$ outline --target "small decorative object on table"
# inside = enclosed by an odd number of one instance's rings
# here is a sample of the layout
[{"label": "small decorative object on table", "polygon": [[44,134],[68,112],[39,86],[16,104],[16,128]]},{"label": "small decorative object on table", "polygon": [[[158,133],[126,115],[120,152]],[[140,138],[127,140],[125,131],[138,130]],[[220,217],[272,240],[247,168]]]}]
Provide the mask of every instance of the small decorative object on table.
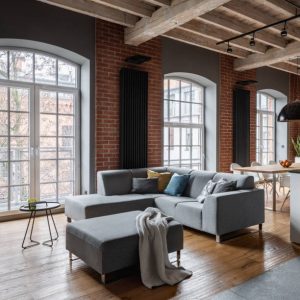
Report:
[{"label": "small decorative object on table", "polygon": [[[45,212],[47,218],[47,222],[50,236],[50,240],[48,240],[42,243],[42,244],[46,246],[51,247],[53,246],[53,241],[58,239],[59,235],[54,220],[52,213],[52,209],[54,209],[60,207],[60,204],[57,202],[53,202],[39,201],[38,202],[36,198],[32,198],[28,199],[28,205],[23,205],[20,207],[20,211],[30,213],[29,219],[23,240],[22,245],[22,249],[26,249],[30,247],[36,246],[40,244],[39,242],[32,239],[32,235],[35,221],[36,213],[37,212],[41,211]],[[31,221],[32,221],[30,233],[30,240],[31,244],[26,246],[24,245],[27,234]],[[54,228],[56,233],[56,237],[54,238],[52,237],[52,233],[50,225],[49,216],[51,217]]]},{"label": "small decorative object on table", "polygon": [[292,165],[292,161],[290,160],[283,160],[279,161],[280,165],[285,168],[288,168]]}]

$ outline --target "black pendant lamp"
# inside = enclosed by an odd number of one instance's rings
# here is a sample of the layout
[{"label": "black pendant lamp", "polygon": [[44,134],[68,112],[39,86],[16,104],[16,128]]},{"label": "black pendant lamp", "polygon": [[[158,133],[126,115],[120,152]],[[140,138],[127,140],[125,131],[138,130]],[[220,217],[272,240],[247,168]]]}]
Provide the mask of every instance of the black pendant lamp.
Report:
[{"label": "black pendant lamp", "polygon": [[[277,119],[278,122],[285,122],[295,120],[300,120],[300,100],[298,99],[296,99],[296,100],[289,103],[284,106],[280,112]],[[299,57],[297,57],[297,72],[296,91],[298,91],[299,70]]]}]

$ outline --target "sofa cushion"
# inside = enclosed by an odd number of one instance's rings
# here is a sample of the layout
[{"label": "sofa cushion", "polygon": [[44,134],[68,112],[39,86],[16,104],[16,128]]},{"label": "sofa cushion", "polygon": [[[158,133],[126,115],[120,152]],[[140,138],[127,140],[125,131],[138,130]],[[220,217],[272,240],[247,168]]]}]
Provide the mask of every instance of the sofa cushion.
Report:
[{"label": "sofa cushion", "polygon": [[187,185],[189,179],[189,175],[178,175],[176,172],[172,177],[169,183],[164,191],[164,193],[172,196],[181,196],[183,193]]},{"label": "sofa cushion", "polygon": [[168,184],[172,176],[172,173],[168,172],[156,172],[152,170],[147,170],[148,179],[149,178],[158,178],[158,191],[163,193]]},{"label": "sofa cushion", "polygon": [[102,216],[114,214],[136,210],[144,210],[148,207],[154,206],[154,201],[153,197],[146,195],[131,194],[127,195],[109,196],[102,196],[98,194],[92,194],[90,195],[86,195],[74,196],[66,197],[65,204],[65,212],[66,216],[74,220],[78,220]]},{"label": "sofa cushion", "polygon": [[202,204],[198,202],[181,202],[176,205],[175,210],[175,219],[184,225],[188,226],[195,229],[200,230],[202,229],[202,212],[203,204]]},{"label": "sofa cushion", "polygon": [[222,178],[222,179],[217,182],[215,182],[216,184],[215,189],[214,187],[213,193],[221,193],[233,191],[237,189],[237,181],[228,181]]},{"label": "sofa cushion", "polygon": [[213,181],[218,181],[223,178],[224,179],[228,181],[237,181],[237,189],[253,189],[255,188],[253,176],[236,174],[228,173],[215,173],[217,174],[213,177]]},{"label": "sofa cushion", "polygon": [[153,178],[149,179],[145,178],[133,178],[132,185],[132,191],[133,193],[142,194],[158,193],[158,178]]},{"label": "sofa cushion", "polygon": [[213,179],[216,173],[215,172],[205,171],[193,171],[190,175],[189,181],[183,195],[187,197],[196,198],[201,194],[201,192],[208,181]]},{"label": "sofa cushion", "polygon": [[195,202],[196,200],[188,197],[184,197],[168,196],[163,196],[155,199],[154,200],[155,206],[162,211],[166,215],[175,217],[175,208],[178,204],[178,203],[194,201]]},{"label": "sofa cushion", "polygon": [[113,195],[121,195],[128,194],[131,192],[132,186],[132,173],[128,170],[110,170],[108,171],[101,171],[97,173],[97,192],[102,195],[108,196]]}]

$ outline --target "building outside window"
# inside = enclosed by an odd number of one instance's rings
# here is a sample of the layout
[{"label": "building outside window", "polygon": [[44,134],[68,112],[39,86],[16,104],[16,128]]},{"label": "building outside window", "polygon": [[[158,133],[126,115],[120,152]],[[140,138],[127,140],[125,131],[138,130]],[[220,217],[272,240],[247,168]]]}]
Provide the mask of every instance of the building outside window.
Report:
[{"label": "building outside window", "polygon": [[47,53],[40,52],[27,49],[16,49],[0,48],[0,211],[14,210],[18,208],[21,202],[33,197],[42,200],[63,201],[64,196],[71,195],[79,192],[79,169],[78,164],[79,134],[78,130],[79,126],[79,88],[78,84],[79,74],[79,67],[73,63]]},{"label": "building outside window", "polygon": [[171,166],[186,167],[199,170],[204,168],[204,93],[204,88],[198,84],[184,79],[170,78],[166,78],[164,81],[164,166]]},{"label": "building outside window", "polygon": [[257,108],[256,131],[256,160],[260,163],[264,165],[269,164],[269,162],[275,160],[275,98],[265,93],[257,92]]}]

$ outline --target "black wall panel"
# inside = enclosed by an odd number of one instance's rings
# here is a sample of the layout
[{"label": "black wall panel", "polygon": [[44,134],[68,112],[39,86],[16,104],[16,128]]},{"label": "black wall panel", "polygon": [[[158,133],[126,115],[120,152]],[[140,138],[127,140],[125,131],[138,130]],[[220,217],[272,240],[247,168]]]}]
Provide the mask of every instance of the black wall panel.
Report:
[{"label": "black wall panel", "polygon": [[120,167],[125,169],[132,168],[140,168],[147,167],[147,163],[148,123],[148,74],[149,73],[126,68],[122,68],[120,74],[120,102],[121,100],[120,111],[121,115],[120,118]]},{"label": "black wall panel", "polygon": [[235,89],[233,95],[233,158],[234,162],[239,164],[242,166],[250,166],[250,91],[246,90],[239,89]]}]

